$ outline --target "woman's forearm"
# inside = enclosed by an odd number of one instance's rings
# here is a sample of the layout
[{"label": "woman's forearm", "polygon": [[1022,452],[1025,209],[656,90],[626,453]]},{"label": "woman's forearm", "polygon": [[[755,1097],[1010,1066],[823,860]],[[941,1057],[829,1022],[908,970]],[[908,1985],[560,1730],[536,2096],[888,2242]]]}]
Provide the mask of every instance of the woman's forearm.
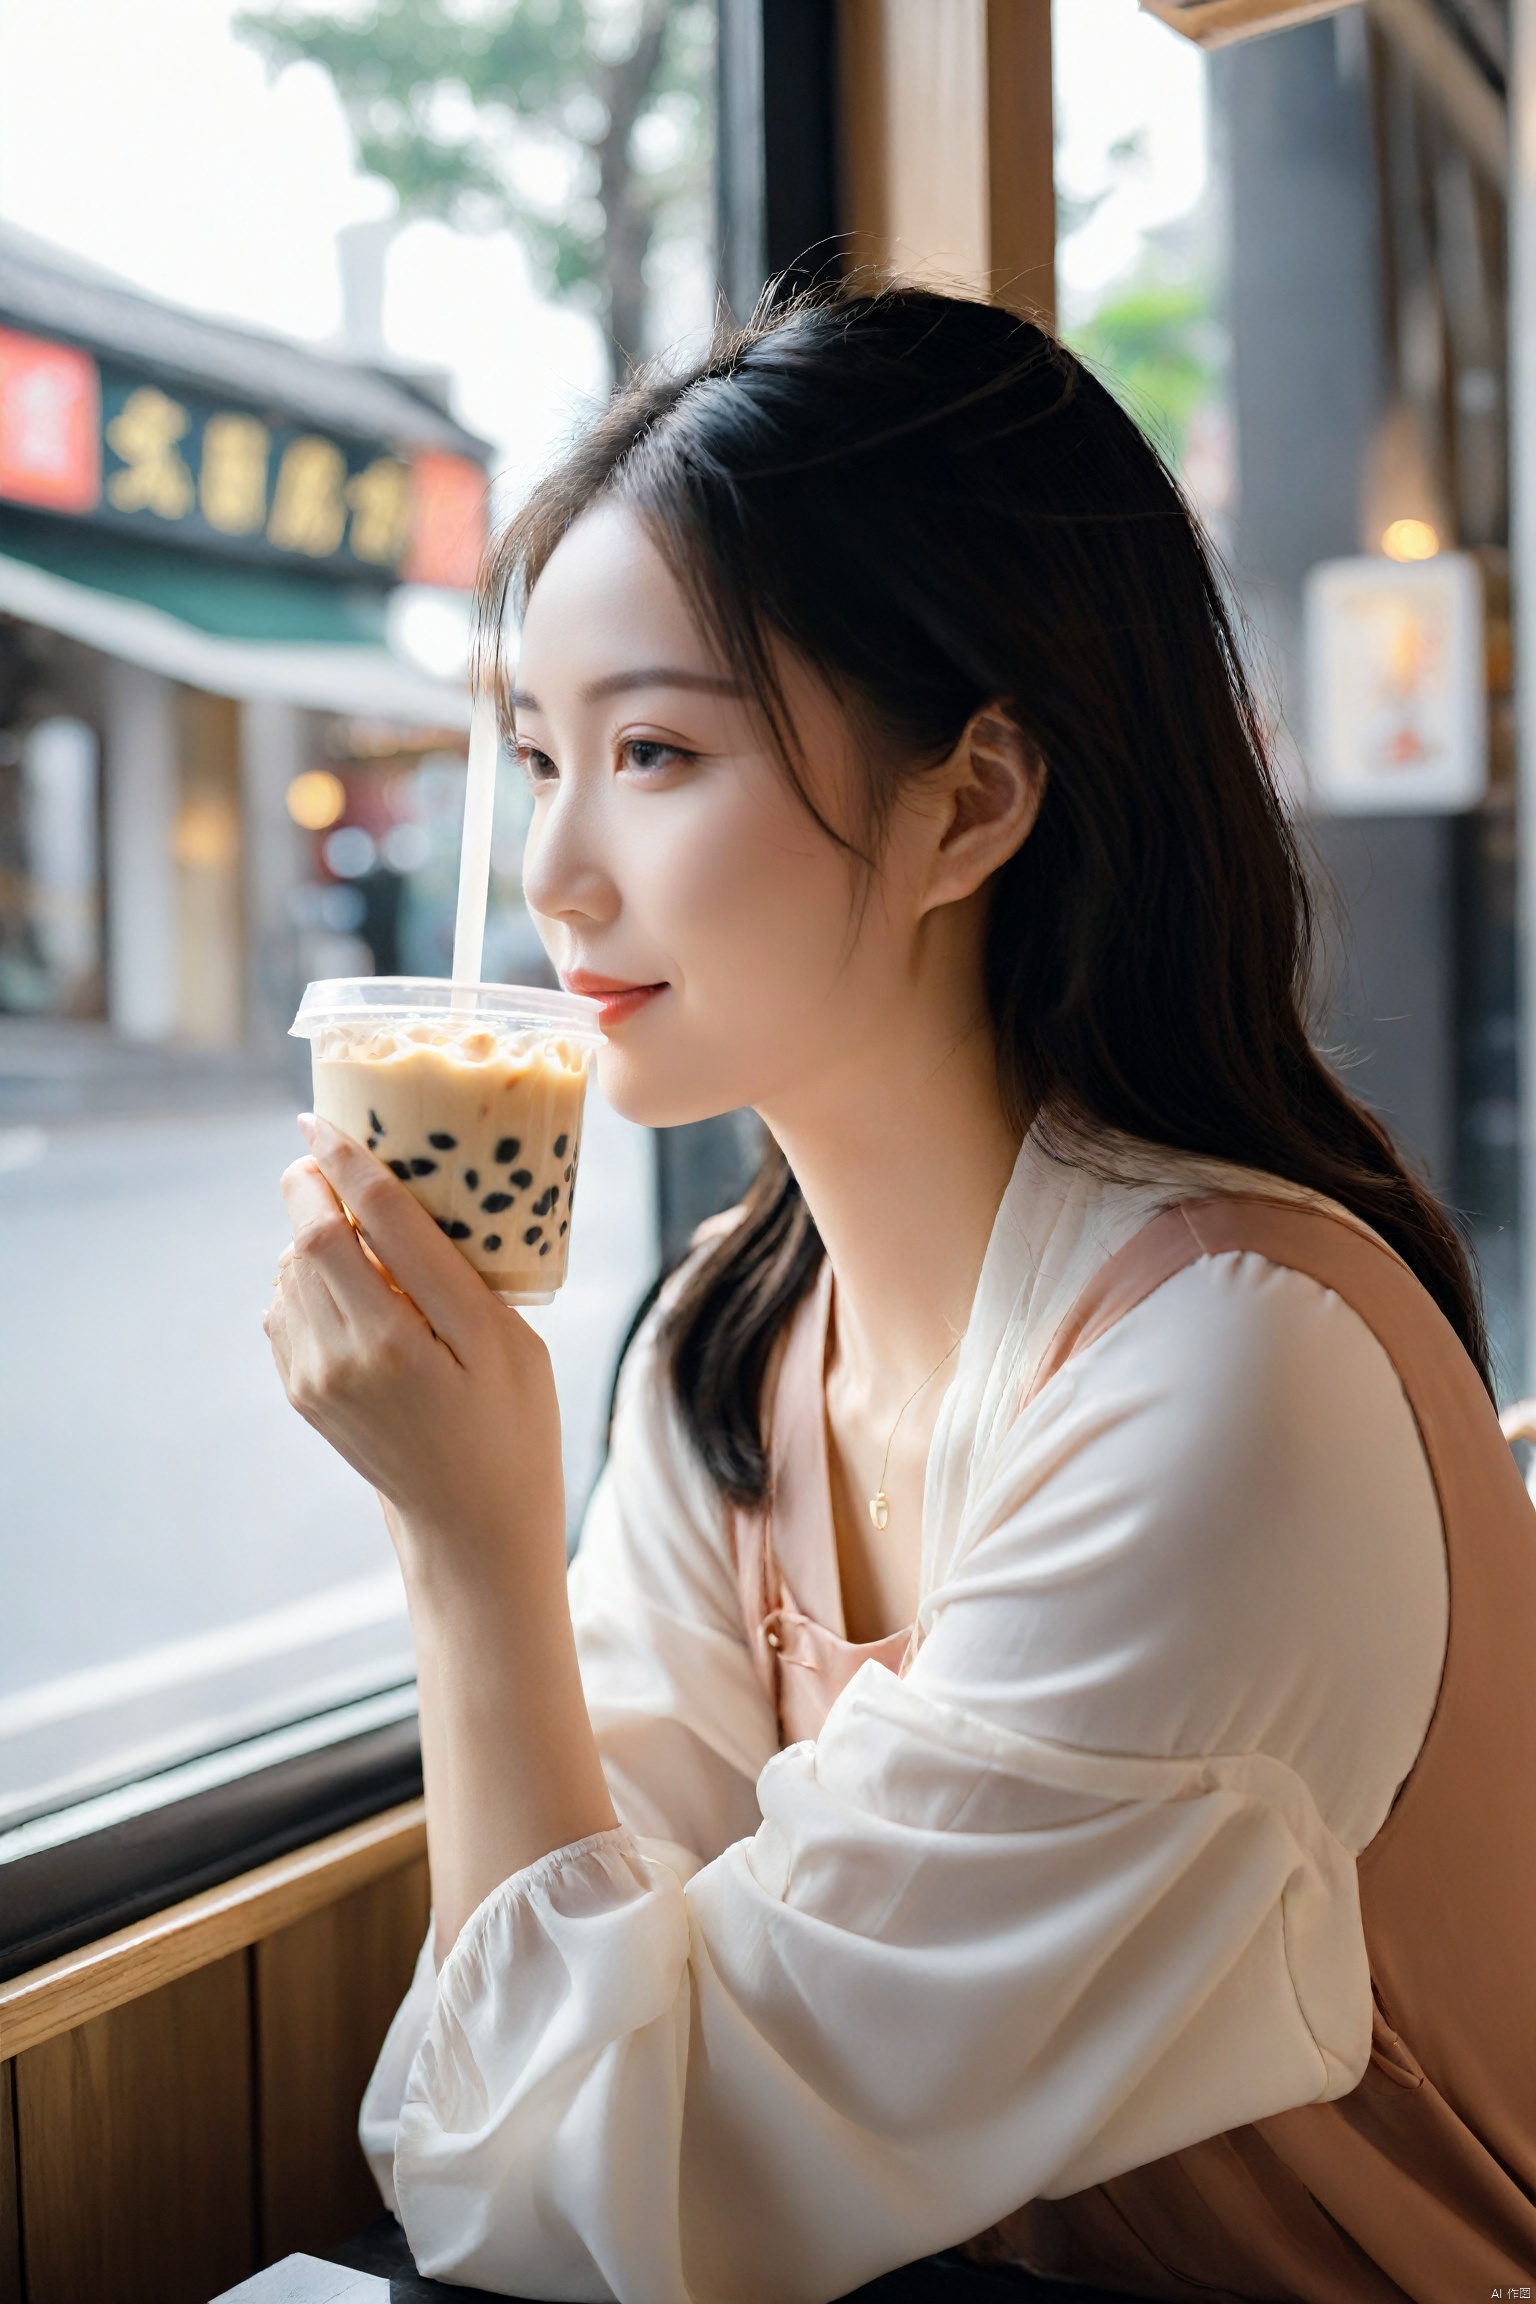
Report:
[{"label": "woman's forearm", "polygon": [[438,1957],[449,1948],[472,1911],[503,1879],[568,1842],[611,1827],[614,1819],[582,1694],[565,1589],[564,1503],[558,1406],[547,1350],[535,1332],[493,1297],[424,1211],[379,1162],[324,1121],[308,1120],[314,1158],[293,1164],[283,1181],[296,1232],[265,1324],[291,1401],[380,1493],[402,1565],[418,1656],[422,1738]]},{"label": "woman's forearm", "polygon": [[509,1566],[470,1574],[458,1568],[422,1563],[424,1530],[404,1527],[390,1514],[405,1571],[416,1648],[436,1953],[440,1963],[474,1910],[503,1880],[558,1848],[614,1826],[615,1818],[583,1696],[565,1587],[563,1547],[495,1545],[471,1548],[481,1556],[500,1555]]}]

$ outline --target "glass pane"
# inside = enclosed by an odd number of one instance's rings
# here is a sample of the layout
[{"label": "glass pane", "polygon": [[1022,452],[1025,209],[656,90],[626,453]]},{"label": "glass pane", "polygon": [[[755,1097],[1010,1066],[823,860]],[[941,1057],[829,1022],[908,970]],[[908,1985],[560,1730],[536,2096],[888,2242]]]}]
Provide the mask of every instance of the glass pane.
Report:
[{"label": "glass pane", "polygon": [[[1218,547],[1285,798],[1301,820],[1323,935],[1314,1001],[1317,1037],[1462,1222],[1480,1261],[1497,1377],[1506,1397],[1524,1388],[1519,1286],[1514,742],[1509,612],[1505,213],[1496,105],[1465,104],[1403,48],[1388,21],[1361,7],[1205,53],[1127,0],[1059,0],[1055,10],[1063,327],[1162,445]],[[1442,10],[1448,53],[1490,88],[1503,85],[1508,12],[1494,0],[1485,8]],[[1455,693],[1466,738],[1447,741],[1435,698]],[[1340,686],[1362,709],[1335,713]]]},{"label": "glass pane", "polygon": [[[313,975],[447,971],[464,785],[468,595],[487,496],[503,511],[623,361],[709,326],[713,8],[677,0],[659,56],[634,65],[641,10],[592,4],[582,52],[550,77],[509,65],[408,145],[375,139],[373,175],[356,160],[373,6],[337,6],[331,70],[307,56],[320,7],[286,34],[172,0],[14,0],[0,19],[0,1578],[0,1857],[27,1847],[27,1819],[279,1727],[411,1683],[403,1594],[374,1496],[285,1405],[259,1324],[286,1229],[276,1188],[307,1093],[307,1050],[284,1037],[301,985]],[[556,1357],[573,1520],[599,1465],[614,1357],[658,1256],[652,1141],[594,1100],[567,1288],[537,1319]],[[525,800],[503,766],[484,973],[497,981],[551,981],[519,888]],[[598,197],[605,139],[619,139],[638,230],[610,231]],[[462,14],[470,67],[483,30],[544,13],[493,0]],[[405,44],[401,90],[426,71]]]}]

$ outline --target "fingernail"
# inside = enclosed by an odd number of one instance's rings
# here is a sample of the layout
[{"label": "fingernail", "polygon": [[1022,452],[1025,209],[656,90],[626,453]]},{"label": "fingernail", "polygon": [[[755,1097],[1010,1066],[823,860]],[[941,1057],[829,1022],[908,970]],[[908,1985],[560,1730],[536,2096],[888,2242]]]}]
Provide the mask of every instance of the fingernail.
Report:
[{"label": "fingernail", "polygon": [[319,1125],[316,1115],[304,1111],[297,1116],[297,1127],[307,1145],[313,1148],[318,1135]]}]

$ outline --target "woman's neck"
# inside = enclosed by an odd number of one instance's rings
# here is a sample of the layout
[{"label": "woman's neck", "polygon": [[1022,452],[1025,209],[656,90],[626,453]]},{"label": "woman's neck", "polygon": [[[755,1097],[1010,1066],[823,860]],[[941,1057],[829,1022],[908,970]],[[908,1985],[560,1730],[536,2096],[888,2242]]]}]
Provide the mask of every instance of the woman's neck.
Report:
[{"label": "woman's neck", "polygon": [[1003,1111],[991,1031],[983,1027],[938,1043],[919,1032],[851,1058],[842,1075],[763,1115],[795,1173],[826,1248],[837,1286],[837,1358],[856,1386],[880,1412],[923,1381],[967,1323],[991,1231],[1019,1150],[1020,1136]]}]

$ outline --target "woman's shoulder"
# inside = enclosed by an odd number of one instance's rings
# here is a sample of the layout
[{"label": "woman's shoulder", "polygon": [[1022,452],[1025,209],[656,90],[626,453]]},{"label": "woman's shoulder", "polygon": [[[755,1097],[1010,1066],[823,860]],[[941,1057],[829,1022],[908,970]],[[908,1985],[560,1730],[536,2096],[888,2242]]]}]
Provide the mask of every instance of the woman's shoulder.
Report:
[{"label": "woman's shoulder", "polygon": [[1106,1131],[1069,1131],[1038,1122],[1024,1144],[1005,1199],[973,1313],[975,1348],[969,1356],[971,1381],[984,1386],[987,1397],[976,1404],[981,1451],[1004,1440],[1020,1403],[1028,1399],[1081,1325],[1087,1306],[1140,1236],[1173,1206],[1211,1199],[1281,1201],[1351,1220],[1336,1204],[1274,1175]]},{"label": "woman's shoulder", "polygon": [[[1353,1213],[1322,1194],[1256,1169],[1148,1148],[1137,1171],[1103,1179],[1073,1258],[1072,1286],[1062,1291],[1032,1381],[1019,1395],[1020,1411],[1067,1373],[1079,1399],[1126,1388],[1144,1399],[1165,1451],[1209,1457],[1267,1451],[1281,1430],[1317,1464],[1329,1459],[1317,1436],[1326,1423],[1335,1453],[1354,1411],[1360,1439],[1423,1456],[1413,1417],[1386,1342],[1329,1279],[1337,1276],[1330,1252],[1340,1226],[1393,1254]],[[1319,1230],[1279,1235],[1262,1218],[1277,1206],[1317,1218]],[[1153,1231],[1176,1208],[1190,1211],[1188,1229]],[[1224,1203],[1219,1228],[1202,1222],[1196,1210]]]},{"label": "woman's shoulder", "polygon": [[1122,1737],[1128,1750],[1264,1750],[1300,1769],[1339,1834],[1356,1847],[1371,1835],[1421,1742],[1437,1689],[1447,1625],[1447,1572],[1438,1501],[1413,1414],[1387,1353],[1349,1304],[1306,1274],[1242,1253],[1189,1264],[1068,1362],[1020,1413],[990,1468],[955,1583],[1013,1597],[1048,1656],[1050,1685],[1081,1688],[1082,1708],[1060,1697],[1038,1724],[1066,1741]]}]

